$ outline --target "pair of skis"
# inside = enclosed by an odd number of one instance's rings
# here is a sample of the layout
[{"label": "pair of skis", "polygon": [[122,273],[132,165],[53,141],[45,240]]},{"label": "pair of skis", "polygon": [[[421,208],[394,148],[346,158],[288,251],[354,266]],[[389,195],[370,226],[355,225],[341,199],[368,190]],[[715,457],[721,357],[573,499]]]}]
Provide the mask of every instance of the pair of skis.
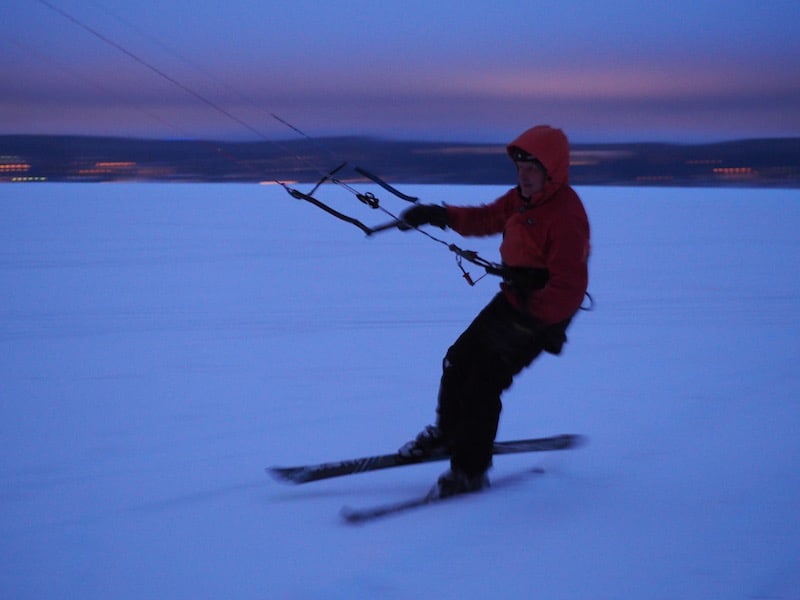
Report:
[{"label": "pair of skis", "polygon": [[[336,477],[390,468],[445,460],[450,456],[445,452],[435,454],[420,458],[405,457],[395,453],[338,461],[292,467],[270,467],[265,470],[279,481],[296,484],[306,483]],[[500,442],[495,442],[493,451],[495,455],[562,450],[574,448],[584,442],[584,437],[574,434],[565,434],[549,437]],[[362,523],[382,517],[407,511],[444,500],[433,493],[421,497],[390,504],[363,509],[343,508],[341,514],[347,523]],[[542,469],[534,469],[533,473],[541,473]]]}]

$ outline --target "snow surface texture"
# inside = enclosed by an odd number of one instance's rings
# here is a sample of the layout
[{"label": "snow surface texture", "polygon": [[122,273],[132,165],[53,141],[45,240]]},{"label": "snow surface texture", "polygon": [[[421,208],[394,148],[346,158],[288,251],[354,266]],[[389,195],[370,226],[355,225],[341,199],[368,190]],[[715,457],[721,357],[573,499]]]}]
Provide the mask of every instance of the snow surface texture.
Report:
[{"label": "snow surface texture", "polygon": [[[594,229],[590,285],[597,308],[576,318],[563,356],[542,358],[507,392],[499,439],[573,432],[588,435],[589,445],[572,452],[499,457],[491,476],[500,479],[539,465],[547,472],[483,494],[358,527],[344,525],[337,514],[342,505],[368,506],[423,494],[446,465],[425,465],[292,487],[271,481],[262,468],[391,452],[433,420],[441,357],[449,345],[495,292],[497,280],[489,276],[472,289],[464,283],[447,249],[414,232],[386,232],[372,238],[273,187],[236,185],[48,184],[0,187],[0,598],[345,599],[357,598],[726,599],[800,599],[800,199],[797,190],[580,188]],[[407,187],[403,190],[430,202],[474,204],[496,198],[502,187]],[[374,225],[387,219],[336,188],[323,188],[322,197]],[[499,239],[470,240],[440,234],[495,261]]]}]

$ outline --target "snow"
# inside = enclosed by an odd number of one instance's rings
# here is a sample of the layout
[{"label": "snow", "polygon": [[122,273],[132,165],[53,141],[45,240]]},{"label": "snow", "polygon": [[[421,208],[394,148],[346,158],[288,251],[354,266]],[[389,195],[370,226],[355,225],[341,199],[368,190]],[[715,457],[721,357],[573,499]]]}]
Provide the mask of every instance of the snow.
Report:
[{"label": "snow", "polygon": [[[392,451],[432,421],[442,353],[497,289],[492,276],[467,287],[447,249],[416,233],[386,232],[371,238],[273,186],[176,184],[44,184],[0,186],[0,597],[19,600],[60,598],[285,599],[415,598],[680,599],[800,599],[800,374],[800,276],[800,199],[797,190],[581,188],[594,231],[590,289],[597,307],[575,319],[564,355],[542,358],[507,392],[499,438],[511,439],[570,432],[586,434],[589,444],[575,451],[498,457],[491,477],[500,480],[537,466],[546,472],[451,503],[356,527],[343,524],[337,514],[342,505],[369,506],[423,494],[446,465],[425,465],[296,486],[274,482],[262,471],[267,465],[291,465]],[[474,204],[496,197],[502,187],[408,186],[402,190],[431,202]],[[322,197],[373,225],[387,219],[337,188],[324,188]],[[496,261],[497,239],[465,240],[436,230],[431,232]],[[384,191],[365,186],[396,210]]]}]

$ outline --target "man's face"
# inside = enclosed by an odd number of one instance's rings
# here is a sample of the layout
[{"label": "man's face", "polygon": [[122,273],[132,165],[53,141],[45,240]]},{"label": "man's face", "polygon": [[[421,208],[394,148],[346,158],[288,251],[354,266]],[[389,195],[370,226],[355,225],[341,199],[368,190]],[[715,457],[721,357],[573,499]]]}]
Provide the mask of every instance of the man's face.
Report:
[{"label": "man's face", "polygon": [[543,190],[545,178],[545,173],[539,163],[527,161],[515,162],[518,172],[518,182],[521,193],[524,198],[529,198]]}]

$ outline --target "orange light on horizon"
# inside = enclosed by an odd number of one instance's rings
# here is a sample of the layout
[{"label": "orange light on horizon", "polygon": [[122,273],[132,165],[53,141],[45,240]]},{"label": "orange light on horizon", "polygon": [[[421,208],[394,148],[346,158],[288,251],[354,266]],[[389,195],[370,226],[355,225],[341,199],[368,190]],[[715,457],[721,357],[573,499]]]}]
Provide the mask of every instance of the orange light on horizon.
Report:
[{"label": "orange light on horizon", "polygon": [[670,181],[675,178],[671,175],[655,175],[651,176],[637,176],[635,181],[642,182],[653,182]]},{"label": "orange light on horizon", "polygon": [[695,159],[693,160],[687,160],[685,164],[692,165],[698,165],[717,164],[721,164],[723,161],[720,159]]},{"label": "orange light on horizon", "polygon": [[712,172],[719,175],[728,176],[736,176],[751,175],[755,173],[753,169],[749,167],[719,167],[712,169]]},{"label": "orange light on horizon", "polygon": [[4,173],[9,172],[25,172],[30,171],[31,165],[27,163],[7,163],[5,164],[0,164],[0,172]]},{"label": "orange light on horizon", "polygon": [[95,163],[95,167],[99,169],[115,169],[132,168],[136,166],[136,162],[130,162],[117,161],[113,162],[99,162]]}]

